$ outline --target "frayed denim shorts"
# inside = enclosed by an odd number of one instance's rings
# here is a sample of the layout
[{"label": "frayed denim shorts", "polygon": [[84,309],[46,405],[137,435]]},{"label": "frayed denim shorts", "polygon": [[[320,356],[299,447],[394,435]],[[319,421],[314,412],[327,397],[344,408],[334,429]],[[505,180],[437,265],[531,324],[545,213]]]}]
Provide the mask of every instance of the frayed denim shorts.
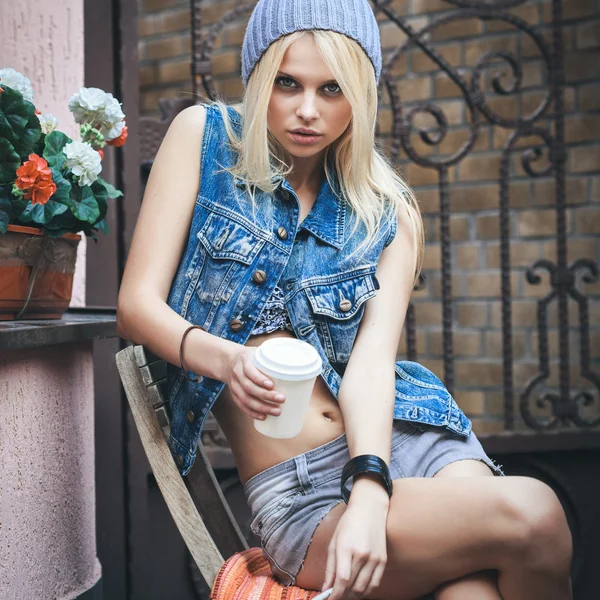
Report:
[{"label": "frayed denim shorts", "polygon": [[[294,585],[317,527],[330,510],[343,501],[340,490],[341,473],[344,466],[350,458],[345,433],[332,441],[266,469],[249,479],[243,487],[252,516],[251,529],[260,538],[264,556],[269,562],[274,576],[286,585]],[[466,438],[441,427],[395,419],[393,423],[390,468],[392,480],[408,477],[433,477],[441,469],[452,462],[468,459],[480,460],[487,464],[495,475],[504,476],[502,469],[489,458],[473,432]]]}]

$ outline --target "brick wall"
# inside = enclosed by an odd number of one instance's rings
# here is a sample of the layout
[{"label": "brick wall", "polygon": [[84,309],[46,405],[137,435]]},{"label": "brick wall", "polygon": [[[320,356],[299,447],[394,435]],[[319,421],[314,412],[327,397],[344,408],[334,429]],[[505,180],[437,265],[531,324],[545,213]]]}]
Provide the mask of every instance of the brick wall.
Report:
[{"label": "brick wall", "polygon": [[[514,129],[490,124],[484,117],[470,154],[448,169],[450,189],[454,319],[453,329],[457,400],[473,420],[476,432],[500,431],[503,426],[499,208],[501,149]],[[600,79],[600,9],[597,0],[565,0],[563,6],[566,89],[565,94],[565,131],[568,154],[566,169],[568,263],[581,258],[600,260]],[[516,415],[520,391],[538,371],[537,301],[550,290],[549,278],[543,271],[541,285],[530,285],[525,278],[525,269],[540,257],[556,262],[555,182],[551,175],[531,178],[522,167],[522,153],[540,138],[522,138],[510,156],[509,183],[514,374]],[[513,78],[506,62],[497,60],[482,76],[488,110],[506,119],[525,118],[539,107],[548,91],[548,73],[539,49],[527,34],[502,20],[460,19],[438,28],[427,37],[434,48],[470,85],[474,66],[489,51],[511,51],[522,59],[522,80],[514,92],[504,95],[493,92],[489,75],[499,71],[501,85],[510,89]],[[157,99],[191,92],[190,61],[190,18],[187,0],[142,0],[139,34],[141,110],[144,115],[157,115]],[[418,166],[402,151],[400,161],[405,175],[416,190],[426,225],[428,242],[425,259],[426,287],[412,295],[418,321],[417,335],[418,360],[443,378],[443,351],[441,301],[441,260],[438,170]],[[406,52],[391,70],[406,109],[425,100],[432,100],[446,116],[449,130],[437,146],[428,146],[415,134],[411,140],[418,154],[436,159],[453,155],[469,138],[471,115],[460,89],[421,49]],[[214,78],[219,93],[232,102],[241,95],[239,52],[247,16],[232,22],[216,40],[212,61]],[[395,0],[391,4],[417,30],[453,7],[443,0]],[[577,288],[589,298],[590,346],[593,368],[600,373],[600,283],[585,283],[579,274]],[[552,3],[532,1],[508,11],[540,32],[552,51],[550,24]],[[589,382],[581,377],[577,303],[569,301],[570,336],[570,369],[573,389],[594,392]],[[558,343],[556,300],[549,305],[550,390],[556,391]],[[208,0],[203,3],[202,14],[205,30],[238,2]],[[380,143],[390,147],[391,113],[387,91],[382,91],[379,123]],[[394,23],[379,19],[384,52],[401,43],[405,36]],[[420,114],[415,121],[421,127],[435,127],[431,115]],[[548,155],[546,150],[534,165],[536,171],[543,170]],[[586,410],[590,416],[598,413],[598,396],[595,392],[596,404]],[[550,124],[543,119],[536,122],[541,128]]]}]

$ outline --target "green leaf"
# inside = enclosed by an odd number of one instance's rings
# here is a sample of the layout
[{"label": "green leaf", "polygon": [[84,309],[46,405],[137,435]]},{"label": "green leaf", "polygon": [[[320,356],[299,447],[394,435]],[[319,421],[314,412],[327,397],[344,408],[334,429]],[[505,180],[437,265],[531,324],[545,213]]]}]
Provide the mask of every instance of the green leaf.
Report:
[{"label": "green leaf", "polygon": [[43,157],[43,154],[45,146],[45,139],[46,135],[42,133],[41,134],[39,138],[35,143],[33,147],[33,152],[39,156]]},{"label": "green leaf", "polygon": [[44,226],[49,230],[60,231],[64,233],[69,232],[75,233],[82,229],[82,225],[73,215],[70,210],[66,210],[63,214],[57,215],[49,222]]},{"label": "green leaf", "polygon": [[104,184],[97,181],[92,184],[91,188],[95,196],[96,200],[98,204],[100,214],[96,220],[95,223],[102,220],[106,215],[108,208],[108,201],[109,193]]},{"label": "green leaf", "polygon": [[61,227],[54,229],[50,229],[47,225],[44,226],[46,233],[47,237],[57,238],[67,233],[75,233],[74,229],[71,227]]},{"label": "green leaf", "polygon": [[19,155],[23,161],[31,154],[36,153],[36,145],[42,134],[40,122],[35,112],[35,108],[33,104],[25,100],[25,102],[29,115],[29,117],[24,130],[20,138],[13,143],[15,150]]},{"label": "green leaf", "polygon": [[0,186],[0,199],[5,199],[9,201],[10,202],[12,202],[13,197],[11,192],[12,186],[10,185],[6,185],[4,186]]},{"label": "green leaf", "polygon": [[109,183],[104,180],[98,177],[97,182],[99,183],[105,187],[107,191],[108,195],[109,198],[114,199],[123,196],[123,193],[117,189]]},{"label": "green leaf", "polygon": [[106,219],[104,218],[96,224],[97,228],[105,234],[109,233],[110,230]]},{"label": "green leaf", "polygon": [[70,138],[61,132],[57,131],[53,131],[45,137],[45,147],[43,152],[43,156],[51,167],[56,167],[60,169],[66,161],[66,157],[63,152],[64,146],[72,141]]},{"label": "green leaf", "polygon": [[75,201],[71,207],[71,210],[77,219],[92,224],[94,224],[101,214],[99,206],[94,194],[90,186],[86,186],[80,187],[76,185],[72,189]]},{"label": "green leaf", "polygon": [[64,204],[57,202],[50,198],[46,204],[33,204],[29,202],[22,214],[18,217],[21,221],[28,222],[32,221],[36,223],[44,226],[52,220],[52,218],[67,211],[68,207]]},{"label": "green leaf", "polygon": [[55,201],[66,205],[72,209],[74,204],[70,198],[72,186],[68,180],[64,178],[58,167],[52,167],[51,170],[53,182],[56,184],[57,190],[51,198]]},{"label": "green leaf", "polygon": [[17,142],[22,136],[29,119],[29,112],[25,101],[21,93],[7,86],[2,85],[3,91],[0,95],[0,138],[4,138],[13,143]]},{"label": "green leaf", "polygon": [[22,198],[16,198],[11,195],[10,199],[13,211],[13,218],[19,218],[20,216],[27,207],[29,203],[29,201]]},{"label": "green leaf", "polygon": [[[16,178],[16,171],[21,164],[21,159],[8,139],[4,139],[0,133],[0,185],[12,184]],[[0,98],[4,95],[0,94]]]},{"label": "green leaf", "polygon": [[12,213],[12,206],[10,200],[2,195],[0,190],[0,234],[6,233],[8,226],[11,221]]}]

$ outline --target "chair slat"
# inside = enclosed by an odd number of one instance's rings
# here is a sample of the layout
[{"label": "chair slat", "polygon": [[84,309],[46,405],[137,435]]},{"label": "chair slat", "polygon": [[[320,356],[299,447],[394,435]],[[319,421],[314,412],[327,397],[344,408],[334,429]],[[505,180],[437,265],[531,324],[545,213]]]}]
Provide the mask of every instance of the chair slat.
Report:
[{"label": "chair slat", "polygon": [[248,547],[246,540],[241,532],[218,483],[202,443],[198,447],[197,456],[192,468],[184,480],[192,498],[209,532],[215,541],[222,555],[227,557]]},{"label": "chair slat", "polygon": [[[154,411],[148,397],[148,391],[143,381],[137,359],[141,352],[136,353],[132,345],[116,353],[116,362],[121,379],[141,441],[158,485],[179,531],[208,586],[212,586],[224,559],[202,519],[190,494],[175,464]],[[205,492],[209,497],[212,492]]]},{"label": "chair slat", "polygon": [[141,367],[153,362],[157,362],[163,360],[158,356],[142,345],[135,345],[133,346],[136,364]]},{"label": "chair slat", "polygon": [[171,417],[169,409],[167,405],[164,405],[153,410],[154,411],[160,426],[165,436],[165,439],[168,439],[169,435],[167,431],[164,430],[170,426]]},{"label": "chair slat", "polygon": [[143,382],[147,386],[151,385],[159,381],[167,378],[167,362],[161,359],[158,361],[139,367],[141,373]]},{"label": "chair slat", "polygon": [[212,414],[213,413],[209,413],[206,418],[203,428],[203,432],[214,432],[218,431],[218,424],[215,418]]},{"label": "chair slat", "polygon": [[163,405],[168,401],[168,397],[166,391],[167,385],[167,381],[168,380],[164,379],[157,382],[147,386],[148,393],[148,397],[151,404],[155,408],[161,405]]}]

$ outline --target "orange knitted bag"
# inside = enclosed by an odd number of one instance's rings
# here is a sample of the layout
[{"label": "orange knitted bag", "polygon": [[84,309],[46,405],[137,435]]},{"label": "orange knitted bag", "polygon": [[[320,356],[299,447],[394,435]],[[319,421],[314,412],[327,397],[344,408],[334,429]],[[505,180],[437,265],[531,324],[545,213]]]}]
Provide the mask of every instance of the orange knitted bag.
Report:
[{"label": "orange knitted bag", "polygon": [[211,591],[210,600],[311,600],[320,593],[314,590],[306,590],[294,585],[286,586],[280,582],[272,575],[268,561],[263,557],[261,548],[250,548],[233,555],[225,561],[216,578]]}]

